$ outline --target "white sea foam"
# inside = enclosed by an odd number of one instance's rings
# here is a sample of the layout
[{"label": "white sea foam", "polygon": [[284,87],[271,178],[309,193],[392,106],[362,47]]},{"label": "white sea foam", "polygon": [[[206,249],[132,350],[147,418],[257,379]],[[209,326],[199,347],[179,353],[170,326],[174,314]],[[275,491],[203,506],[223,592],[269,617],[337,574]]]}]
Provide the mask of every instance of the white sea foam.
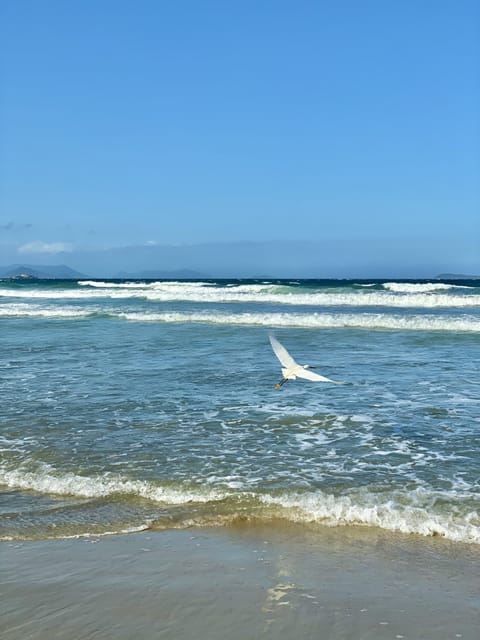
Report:
[{"label": "white sea foam", "polygon": [[[150,523],[147,523],[135,526],[121,527],[117,530],[94,532],[86,532],[74,534],[61,534],[61,532],[57,533],[57,535],[51,536],[48,535],[43,538],[47,540],[52,539],[73,539],[75,540],[85,538],[98,538],[124,534],[137,533],[148,530],[151,526]],[[0,536],[0,541],[16,541],[20,539],[16,536],[7,535],[3,536]]]},{"label": "white sea foam", "polygon": [[361,525],[374,526],[393,531],[428,536],[438,535],[454,541],[480,544],[480,515],[478,511],[469,509],[462,513],[455,509],[434,510],[435,499],[455,498],[459,496],[447,496],[439,492],[419,489],[409,493],[391,492],[380,495],[367,490],[358,491],[351,495],[336,496],[319,491],[306,494],[291,493],[277,496],[267,495],[261,496],[261,501],[268,505],[275,505],[287,509],[289,519],[302,522],[316,522],[332,526],[351,525]]},{"label": "white sea foam", "polygon": [[204,282],[192,282],[170,281],[166,282],[162,281],[146,282],[139,281],[115,283],[104,281],[99,281],[88,280],[84,281],[78,281],[78,285],[104,289],[113,288],[142,289],[153,289],[157,288],[162,289],[166,289],[179,287],[188,288],[199,288],[214,285]]},{"label": "white sea foam", "polygon": [[0,305],[0,317],[29,317],[58,318],[78,318],[85,317],[91,314],[92,310],[63,306],[65,307],[44,307],[29,303],[16,303],[18,304]]},{"label": "white sea foam", "polygon": [[60,300],[82,300],[108,298],[121,298],[141,297],[127,289],[123,290],[121,289],[99,290],[75,289],[42,290],[28,289],[15,290],[6,289],[0,289],[0,297],[7,298],[21,299]]},{"label": "white sea foam", "polygon": [[337,313],[254,313],[190,312],[153,312],[135,311],[127,312],[99,307],[43,306],[39,304],[17,303],[16,304],[0,305],[0,317],[23,317],[61,319],[76,319],[90,317],[100,314],[104,317],[116,318],[132,322],[189,323],[225,325],[306,328],[351,328],[376,330],[431,331],[480,333],[480,318],[471,315],[457,316],[440,316],[424,314],[403,316],[398,314],[378,313],[363,313],[359,314]]},{"label": "white sea foam", "polygon": [[330,443],[330,439],[326,435],[322,433],[315,434],[307,433],[302,434],[296,434],[294,437],[298,444],[299,450],[306,450],[321,445],[325,445]]},{"label": "white sea foam", "polygon": [[428,315],[405,316],[389,314],[324,314],[254,313],[223,314],[219,313],[186,313],[178,312],[152,313],[132,312],[130,313],[119,313],[118,317],[129,321],[175,323],[196,323],[276,327],[325,328],[348,328],[417,331],[471,332],[476,333],[480,332],[480,319],[473,316],[461,317],[451,317]]},{"label": "white sea foam", "polygon": [[[378,494],[368,489],[352,490],[349,494],[336,496],[319,490],[307,493],[254,494],[250,492],[238,492],[210,487],[194,489],[178,486],[163,487],[147,481],[121,479],[108,474],[90,477],[70,473],[58,474],[46,465],[35,472],[16,470],[0,470],[0,483],[14,489],[32,490],[46,494],[93,498],[98,498],[122,494],[139,497],[166,504],[175,505],[217,502],[234,496],[239,500],[245,499],[249,505],[255,496],[264,506],[281,509],[281,516],[295,522],[314,522],[331,526],[360,525],[377,527],[389,530],[426,536],[442,536],[453,541],[480,544],[480,513],[471,505],[478,504],[478,495],[468,491],[437,491],[421,488],[411,492],[397,490]],[[222,522],[222,515],[216,507],[213,519],[205,514],[213,524],[216,516]],[[254,506],[254,514],[259,516]]]},{"label": "white sea foam", "polygon": [[47,464],[35,471],[31,471],[19,469],[13,470],[0,469],[0,483],[11,488],[36,491],[41,493],[91,498],[98,498],[120,494],[133,495],[158,502],[171,504],[204,503],[223,499],[225,494],[214,489],[202,489],[178,488],[159,486],[146,481],[134,480],[127,480],[111,474],[107,474],[89,477],[70,473],[55,473]]},{"label": "white sea foam", "polygon": [[99,281],[87,280],[85,281],[79,281],[78,285],[87,287],[100,288],[126,288],[141,289],[146,288],[147,284],[138,282],[126,282],[118,283]]},{"label": "white sea foam", "polygon": [[480,333],[480,318],[472,315],[454,316],[441,316],[422,314],[405,316],[397,314],[375,313],[350,314],[346,313],[243,313],[201,312],[151,312],[137,311],[125,312],[118,309],[114,310],[103,307],[53,306],[28,303],[0,304],[0,317],[23,317],[61,319],[76,319],[99,315],[136,322],[186,323],[250,326],[316,328],[354,328],[376,330],[439,331],[469,332]]},{"label": "white sea foam", "polygon": [[79,288],[57,289],[0,289],[0,297],[9,298],[38,299],[97,299],[101,298],[114,299],[144,299],[155,302],[184,301],[199,303],[260,303],[284,305],[319,306],[340,306],[363,307],[382,306],[402,308],[453,308],[480,307],[480,294],[437,293],[437,287],[444,287],[440,283],[429,285],[408,285],[392,283],[383,291],[374,291],[370,289],[322,291],[306,291],[300,287],[289,287],[284,285],[264,284],[249,284],[234,286],[221,286],[198,282],[110,283],[104,282],[95,282],[95,286],[83,286]]},{"label": "white sea foam", "polygon": [[112,536],[122,534],[138,533],[144,531],[148,530],[150,528],[150,524],[146,523],[140,525],[121,528],[117,530],[97,532],[98,533],[91,533],[89,532],[70,535],[54,536],[47,536],[46,539],[57,539],[60,537],[64,539],[98,538]]},{"label": "white sea foam", "polygon": [[456,285],[445,283],[411,283],[393,282],[383,283],[383,287],[387,290],[397,293],[421,293],[460,289],[471,289],[472,287],[461,285]]},{"label": "white sea foam", "polygon": [[295,291],[285,293],[284,289],[270,285],[244,285],[233,289],[219,288],[200,288],[188,291],[182,287],[167,289],[153,289],[142,293],[147,300],[161,302],[187,300],[191,302],[210,303],[259,303],[284,305],[311,306],[389,307],[402,308],[449,308],[480,307],[480,296],[470,295],[457,295],[426,293],[397,294],[386,291],[369,291],[323,292],[300,293]]}]

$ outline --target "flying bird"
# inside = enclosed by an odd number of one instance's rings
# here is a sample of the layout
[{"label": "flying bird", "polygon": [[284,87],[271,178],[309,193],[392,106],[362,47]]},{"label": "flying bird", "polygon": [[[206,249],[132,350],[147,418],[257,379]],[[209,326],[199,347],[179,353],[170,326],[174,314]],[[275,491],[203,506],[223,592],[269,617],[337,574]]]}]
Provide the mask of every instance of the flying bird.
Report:
[{"label": "flying bird", "polygon": [[302,365],[298,364],[291,356],[283,345],[272,335],[269,336],[271,345],[275,354],[282,365],[282,370],[283,379],[273,387],[277,390],[280,389],[283,384],[289,380],[295,380],[297,377],[306,379],[311,381],[328,382],[339,384],[339,383],[309,370],[315,368],[308,364]]}]

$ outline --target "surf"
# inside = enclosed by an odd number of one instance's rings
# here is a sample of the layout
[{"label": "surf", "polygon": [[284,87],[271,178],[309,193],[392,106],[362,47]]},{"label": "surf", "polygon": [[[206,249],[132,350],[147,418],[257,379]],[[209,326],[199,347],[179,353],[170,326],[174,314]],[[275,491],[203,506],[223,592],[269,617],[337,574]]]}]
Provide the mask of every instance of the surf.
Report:
[{"label": "surf", "polygon": [[[236,491],[222,487],[195,488],[179,482],[165,484],[105,474],[94,476],[81,476],[71,473],[60,473],[46,466],[35,471],[19,470],[1,470],[0,483],[10,488],[37,492],[43,494],[91,499],[108,498],[117,501],[120,513],[125,500],[143,499],[166,507],[165,515],[160,517],[152,512],[152,518],[133,524],[119,523],[117,532],[147,528],[185,528],[193,526],[225,526],[243,519],[270,522],[275,519],[333,527],[364,526],[429,537],[439,536],[456,542],[480,544],[480,515],[476,506],[476,494],[470,491],[443,491],[419,487],[408,490],[377,491],[366,488],[358,489],[352,488],[338,495],[319,489],[312,491]],[[69,521],[67,536],[88,535],[89,522],[78,521],[77,525]],[[106,522],[104,535],[113,533]],[[135,510],[134,506],[127,509],[131,517]],[[2,538],[12,537],[12,533],[5,533]],[[44,537],[50,537],[51,525]],[[56,537],[62,537],[62,526]],[[145,520],[145,507],[141,511]]]}]

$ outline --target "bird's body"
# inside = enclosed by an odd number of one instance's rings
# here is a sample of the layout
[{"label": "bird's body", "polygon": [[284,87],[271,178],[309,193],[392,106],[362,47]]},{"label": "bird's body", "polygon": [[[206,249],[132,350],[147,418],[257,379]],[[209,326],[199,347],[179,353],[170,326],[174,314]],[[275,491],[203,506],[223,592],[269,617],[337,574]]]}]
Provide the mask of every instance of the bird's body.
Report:
[{"label": "bird's body", "polygon": [[311,381],[336,383],[334,381],[310,370],[312,365],[301,365],[296,362],[288,352],[283,345],[281,345],[275,337],[270,335],[270,342],[274,352],[282,365],[282,370],[283,379],[273,388],[278,389],[289,380],[294,380],[297,378],[303,378]]}]

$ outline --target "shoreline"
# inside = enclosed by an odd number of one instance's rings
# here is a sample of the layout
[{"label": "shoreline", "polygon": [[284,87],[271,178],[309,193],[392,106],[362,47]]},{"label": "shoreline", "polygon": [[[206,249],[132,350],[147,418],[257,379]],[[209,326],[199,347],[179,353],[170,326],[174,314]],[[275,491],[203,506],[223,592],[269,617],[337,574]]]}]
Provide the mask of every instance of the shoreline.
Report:
[{"label": "shoreline", "polygon": [[276,527],[259,524],[243,523],[229,527],[155,531],[100,537],[0,543],[2,582],[0,597],[0,626],[3,640],[67,638],[73,640],[86,638],[125,640],[136,637],[148,640],[155,638],[189,639],[310,638],[383,640],[388,638],[435,639],[451,638],[476,639],[480,622],[478,575],[480,566],[480,550],[475,546],[357,527],[347,529],[308,527],[292,524]]}]

